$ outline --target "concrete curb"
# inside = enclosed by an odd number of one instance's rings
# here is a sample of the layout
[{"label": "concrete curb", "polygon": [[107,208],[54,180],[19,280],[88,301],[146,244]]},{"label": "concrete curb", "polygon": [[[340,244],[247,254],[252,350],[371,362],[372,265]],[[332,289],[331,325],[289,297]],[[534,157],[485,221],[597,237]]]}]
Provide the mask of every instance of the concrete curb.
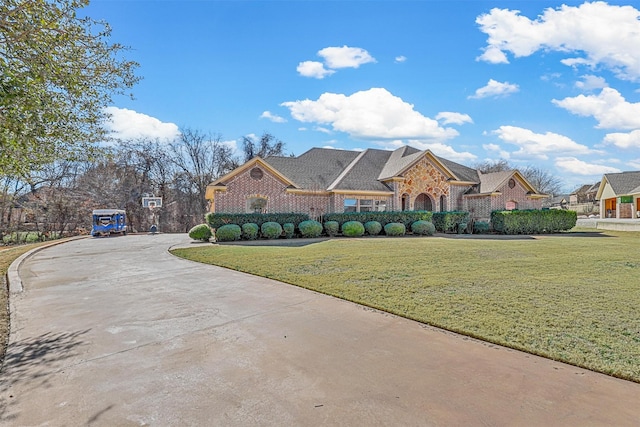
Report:
[{"label": "concrete curb", "polygon": [[32,249],[26,252],[14,260],[9,267],[6,274],[7,284],[10,294],[22,293],[23,289],[22,281],[19,275],[19,269],[23,262],[31,256],[44,249],[71,241],[89,237],[90,236],[77,236],[71,238],[56,240],[44,245]]}]

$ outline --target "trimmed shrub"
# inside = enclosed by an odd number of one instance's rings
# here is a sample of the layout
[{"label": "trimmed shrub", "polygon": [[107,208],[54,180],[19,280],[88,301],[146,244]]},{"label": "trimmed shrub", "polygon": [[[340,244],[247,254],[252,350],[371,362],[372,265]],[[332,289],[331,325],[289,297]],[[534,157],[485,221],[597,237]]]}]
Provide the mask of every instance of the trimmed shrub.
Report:
[{"label": "trimmed shrub", "polygon": [[470,220],[469,212],[463,211],[452,211],[448,212],[433,212],[433,223],[437,231],[444,233],[450,232],[457,233],[460,229],[460,224],[465,224],[465,229]]},{"label": "trimmed shrub", "polygon": [[367,234],[374,236],[375,235],[379,235],[382,230],[382,226],[380,222],[376,221],[369,221],[364,224],[364,227]]},{"label": "trimmed shrub", "polygon": [[322,234],[323,228],[321,223],[317,221],[313,220],[302,221],[298,226],[302,237],[309,238],[313,238],[318,237]]},{"label": "trimmed shrub", "polygon": [[253,223],[246,223],[241,225],[242,233],[242,238],[246,240],[256,240],[258,237],[259,231],[259,227],[257,224]]},{"label": "trimmed shrub", "polygon": [[546,234],[569,230],[574,227],[577,221],[577,213],[574,211],[556,210],[515,210],[511,211],[495,211],[491,213],[491,224],[493,229],[497,232],[504,234]]},{"label": "trimmed shrub", "polygon": [[473,233],[478,234],[484,234],[489,233],[490,229],[490,225],[488,222],[482,221],[475,221],[473,225]]},{"label": "trimmed shrub", "polygon": [[411,229],[412,233],[418,235],[433,236],[435,232],[435,228],[434,224],[428,221],[424,221],[416,221],[411,224]]},{"label": "trimmed shrub", "polygon": [[422,220],[431,221],[432,216],[432,212],[428,211],[384,211],[380,212],[358,212],[336,213],[328,213],[324,215],[325,221],[338,221],[341,225],[349,221],[358,221],[364,224],[370,221],[378,221],[383,226],[389,223],[403,223],[407,229],[410,225],[410,224],[418,220]]},{"label": "trimmed shrub", "polygon": [[327,235],[331,237],[338,235],[340,227],[340,224],[336,221],[328,221],[324,223],[324,229]]},{"label": "trimmed shrub", "polygon": [[240,240],[242,233],[241,227],[236,224],[227,224],[220,227],[216,230],[216,240],[220,242],[233,241]]},{"label": "trimmed shrub", "polygon": [[358,221],[348,221],[342,225],[342,234],[347,237],[360,237],[364,235],[365,231],[364,225]]},{"label": "trimmed shrub", "polygon": [[207,242],[212,237],[212,233],[210,227],[206,224],[200,224],[195,226],[190,229],[188,234],[191,239],[196,240]]},{"label": "trimmed shrub", "polygon": [[405,225],[402,223],[389,223],[384,226],[385,234],[388,236],[401,236],[405,235],[406,229]]},{"label": "trimmed shrub", "polygon": [[262,236],[268,239],[276,239],[280,237],[282,233],[283,229],[279,223],[269,221],[271,222],[264,222],[260,228]]},{"label": "trimmed shrub", "polygon": [[247,223],[256,223],[260,228],[264,222],[276,222],[280,224],[289,223],[293,223],[295,227],[301,222],[309,219],[308,214],[292,213],[208,213],[205,216],[206,220],[210,227],[216,229],[226,224],[235,224],[240,225]]},{"label": "trimmed shrub", "polygon": [[292,223],[286,223],[282,225],[282,226],[284,233],[284,235],[286,239],[290,239],[294,237],[295,233],[295,225]]}]

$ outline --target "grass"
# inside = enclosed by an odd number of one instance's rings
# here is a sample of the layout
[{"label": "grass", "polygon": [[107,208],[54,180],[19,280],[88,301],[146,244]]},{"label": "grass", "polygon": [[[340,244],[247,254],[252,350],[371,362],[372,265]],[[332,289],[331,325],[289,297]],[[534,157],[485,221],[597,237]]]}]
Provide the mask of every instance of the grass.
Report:
[{"label": "grass", "polygon": [[274,279],[342,298],[452,331],[640,383],[640,233],[603,232],[599,233],[572,233],[528,239],[469,239],[439,237],[417,238],[335,239],[302,247],[219,245],[173,250],[174,255]]},{"label": "grass", "polygon": [[0,284],[3,286],[0,286],[0,364],[4,360],[4,356],[9,337],[10,329],[10,323],[8,297],[9,298],[6,280],[7,271],[12,262],[21,255],[34,248],[50,242],[42,242],[40,243],[28,244],[24,245],[4,247],[0,247]]}]

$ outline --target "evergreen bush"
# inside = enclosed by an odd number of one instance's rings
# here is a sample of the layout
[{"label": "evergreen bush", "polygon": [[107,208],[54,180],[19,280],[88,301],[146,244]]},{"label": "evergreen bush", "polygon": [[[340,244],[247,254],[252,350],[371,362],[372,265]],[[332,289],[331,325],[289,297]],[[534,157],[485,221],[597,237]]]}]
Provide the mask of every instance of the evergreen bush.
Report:
[{"label": "evergreen bush", "polygon": [[342,226],[342,234],[347,237],[360,237],[364,235],[365,231],[364,225],[358,221],[347,221]]},{"label": "evergreen bush", "polygon": [[491,226],[497,232],[504,234],[546,234],[569,230],[574,227],[577,221],[577,213],[574,211],[558,210],[523,210],[501,211],[495,211],[491,213]]},{"label": "evergreen bush", "polygon": [[292,223],[286,223],[282,225],[282,226],[284,233],[284,235],[286,239],[290,239],[294,237],[295,233],[295,225]]},{"label": "evergreen bush", "polygon": [[388,236],[401,236],[405,235],[406,231],[406,226],[402,223],[389,223],[384,226],[385,234]]},{"label": "evergreen bush", "polygon": [[227,224],[220,227],[216,230],[216,240],[220,242],[235,241],[240,240],[242,233],[241,227],[236,224]]},{"label": "evergreen bush", "polygon": [[302,237],[309,238],[313,238],[318,237],[322,234],[323,228],[321,223],[317,221],[313,220],[302,221],[298,226]]},{"label": "evergreen bush", "polygon": [[196,240],[207,242],[212,237],[212,233],[210,227],[206,224],[200,224],[195,226],[190,229],[188,234],[191,239]]},{"label": "evergreen bush", "polygon": [[268,239],[276,239],[280,237],[282,233],[283,229],[279,223],[270,221],[271,222],[266,222],[261,225],[260,229],[262,236]]},{"label": "evergreen bush", "polygon": [[260,230],[258,225],[254,223],[246,223],[241,225],[242,233],[242,238],[246,240],[255,240],[258,238],[259,230]]},{"label": "evergreen bush", "polygon": [[451,211],[447,212],[434,212],[432,221],[437,231],[444,233],[450,232],[457,233],[460,229],[460,224],[468,224],[470,220],[470,216],[469,212],[463,211]]},{"label": "evergreen bush", "polygon": [[340,224],[336,221],[328,221],[324,223],[324,229],[327,235],[331,237],[337,236],[339,234]]},{"label": "evergreen bush", "polygon": [[475,221],[473,225],[473,233],[478,234],[484,234],[489,233],[490,229],[490,225],[488,222],[482,221]]},{"label": "evergreen bush", "polygon": [[309,219],[308,214],[294,213],[211,213],[207,213],[205,216],[207,222],[211,228],[216,229],[226,224],[235,224],[240,225],[247,223],[256,223],[260,228],[264,222],[276,222],[280,224],[289,223],[293,223],[295,227],[301,222]]},{"label": "evergreen bush", "polygon": [[418,235],[433,236],[435,232],[435,228],[434,224],[428,221],[424,221],[420,220],[415,222],[411,224],[411,229],[412,233]]},{"label": "evergreen bush", "polygon": [[382,230],[382,226],[380,222],[376,221],[369,221],[364,224],[364,227],[367,234],[372,235],[372,236],[379,235]]},{"label": "evergreen bush", "polygon": [[375,212],[357,212],[335,213],[328,213],[324,215],[325,221],[337,221],[341,225],[349,221],[358,221],[364,224],[370,221],[376,221],[380,222],[382,226],[393,222],[405,224],[405,228],[409,228],[410,224],[418,220],[422,220],[431,221],[433,212],[427,211],[387,211]]}]

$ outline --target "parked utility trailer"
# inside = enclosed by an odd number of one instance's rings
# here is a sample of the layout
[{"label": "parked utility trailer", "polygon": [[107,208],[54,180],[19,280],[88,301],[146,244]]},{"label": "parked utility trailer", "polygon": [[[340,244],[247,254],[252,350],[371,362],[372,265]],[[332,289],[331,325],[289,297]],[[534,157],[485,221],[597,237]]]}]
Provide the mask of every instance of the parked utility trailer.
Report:
[{"label": "parked utility trailer", "polygon": [[100,236],[107,236],[118,233],[121,234],[126,235],[127,230],[126,219],[126,213],[124,210],[116,209],[97,209],[93,211],[93,218],[91,235],[95,237]]}]

